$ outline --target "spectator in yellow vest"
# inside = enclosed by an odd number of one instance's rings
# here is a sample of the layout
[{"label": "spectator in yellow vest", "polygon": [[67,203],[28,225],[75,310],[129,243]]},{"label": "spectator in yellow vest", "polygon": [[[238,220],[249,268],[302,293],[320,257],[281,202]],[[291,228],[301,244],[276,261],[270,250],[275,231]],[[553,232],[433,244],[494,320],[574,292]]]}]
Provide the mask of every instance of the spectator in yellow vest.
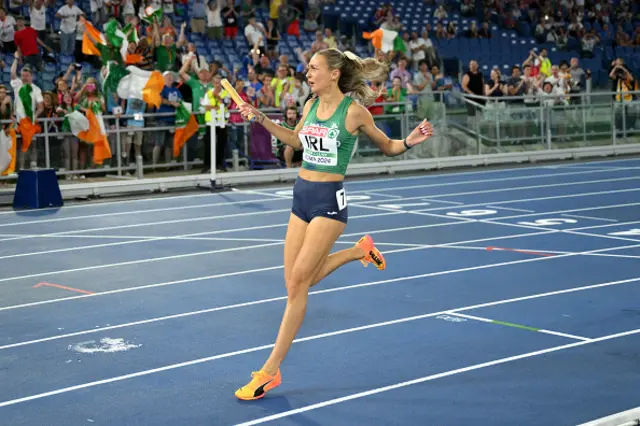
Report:
[{"label": "spectator in yellow vest", "polygon": [[[213,87],[208,90],[206,94],[206,100],[203,106],[206,109],[205,120],[208,124],[213,118],[212,113],[219,114],[221,104],[225,122],[228,114],[227,107],[231,100],[229,95],[221,84],[222,76],[216,75],[213,79]],[[216,162],[215,166],[218,171],[226,171],[225,159],[225,155],[228,138],[227,127],[215,127],[216,135]],[[211,137],[211,127],[207,124],[204,145],[203,173],[207,173],[212,166],[210,161]]]},{"label": "spectator in yellow vest", "polygon": [[288,93],[291,93],[293,88],[293,78],[289,67],[283,64],[281,64],[278,68],[277,74],[275,78],[271,80],[271,86],[274,90],[275,106],[279,108],[281,106],[281,102],[282,94],[285,88],[285,84],[289,83],[288,84]]}]

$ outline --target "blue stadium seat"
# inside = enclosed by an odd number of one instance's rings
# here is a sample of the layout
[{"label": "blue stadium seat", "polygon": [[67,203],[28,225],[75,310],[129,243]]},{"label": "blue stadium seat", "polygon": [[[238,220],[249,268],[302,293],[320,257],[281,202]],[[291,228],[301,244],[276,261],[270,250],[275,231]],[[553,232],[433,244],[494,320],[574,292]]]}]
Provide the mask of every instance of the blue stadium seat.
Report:
[{"label": "blue stadium seat", "polygon": [[66,66],[66,67],[74,61],[74,60],[73,56],[64,55],[60,55],[59,57],[59,61],[61,64]]}]

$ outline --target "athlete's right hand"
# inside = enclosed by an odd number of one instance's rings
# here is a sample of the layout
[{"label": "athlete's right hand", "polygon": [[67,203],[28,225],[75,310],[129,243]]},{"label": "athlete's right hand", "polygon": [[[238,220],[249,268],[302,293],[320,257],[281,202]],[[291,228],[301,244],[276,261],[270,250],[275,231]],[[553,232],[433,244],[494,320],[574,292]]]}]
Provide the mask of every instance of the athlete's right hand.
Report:
[{"label": "athlete's right hand", "polygon": [[257,122],[261,122],[261,113],[255,108],[249,104],[245,103],[242,103],[244,104],[238,106],[239,112],[240,110],[241,115],[245,121],[251,121],[255,116],[255,118]]}]

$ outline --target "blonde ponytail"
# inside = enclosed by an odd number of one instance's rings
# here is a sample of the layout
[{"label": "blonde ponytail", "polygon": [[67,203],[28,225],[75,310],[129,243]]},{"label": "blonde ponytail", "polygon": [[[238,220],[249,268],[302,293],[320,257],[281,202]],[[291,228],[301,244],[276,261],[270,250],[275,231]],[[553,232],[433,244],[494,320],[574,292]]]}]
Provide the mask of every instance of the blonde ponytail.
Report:
[{"label": "blonde ponytail", "polygon": [[388,67],[385,63],[380,62],[373,58],[367,58],[363,59],[349,51],[342,52],[334,48],[322,50],[316,54],[324,56],[330,69],[340,69],[340,75],[338,86],[342,93],[349,93],[352,98],[356,99],[365,106],[373,104],[378,97],[378,93],[367,84],[367,81],[375,82],[384,81],[388,78]]}]

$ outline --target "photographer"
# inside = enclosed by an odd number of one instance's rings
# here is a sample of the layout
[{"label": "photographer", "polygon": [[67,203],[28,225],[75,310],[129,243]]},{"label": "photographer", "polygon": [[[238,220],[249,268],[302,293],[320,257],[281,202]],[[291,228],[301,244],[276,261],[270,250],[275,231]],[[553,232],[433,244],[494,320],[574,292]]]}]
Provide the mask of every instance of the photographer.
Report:
[{"label": "photographer", "polygon": [[[631,102],[638,99],[638,94],[630,93],[638,90],[638,82],[624,64],[624,60],[619,58],[612,62],[612,69],[609,75],[613,82],[616,95],[614,95],[615,103],[620,104],[616,113],[616,128],[621,129],[630,129],[634,127],[636,105],[631,104]],[[625,121],[623,124],[623,113]]]}]

